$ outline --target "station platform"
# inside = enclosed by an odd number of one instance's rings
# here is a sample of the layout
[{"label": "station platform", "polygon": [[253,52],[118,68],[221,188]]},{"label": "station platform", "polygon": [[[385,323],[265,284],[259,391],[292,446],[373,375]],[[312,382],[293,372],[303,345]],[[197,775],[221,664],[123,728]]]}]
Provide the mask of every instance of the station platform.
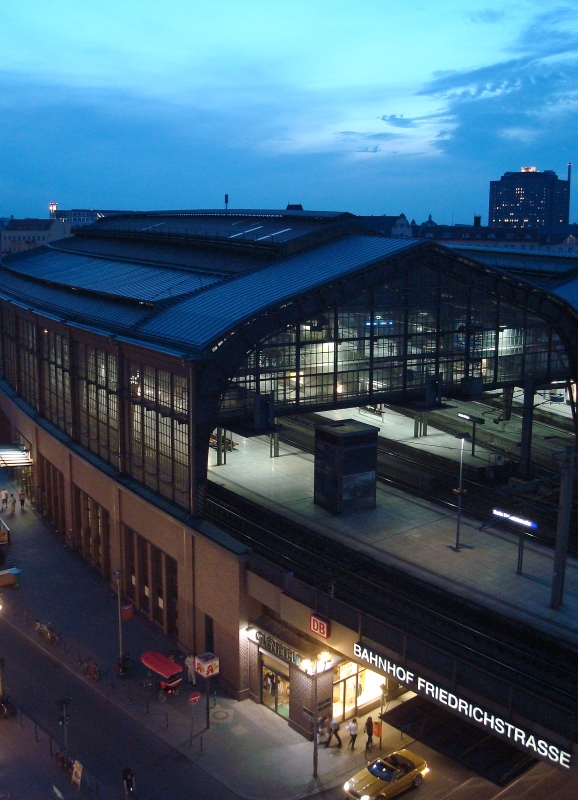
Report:
[{"label": "station platform", "polygon": [[[235,434],[236,448],[227,454],[226,464],[217,466],[215,450],[209,452],[209,479],[259,504],[419,578],[573,644],[578,646],[578,560],[568,558],[563,606],[556,610],[550,608],[554,551],[539,544],[526,542],[522,574],[517,574],[519,534],[493,526],[480,529],[481,522],[468,516],[466,499],[461,521],[460,550],[455,552],[456,513],[437,504],[378,483],[376,508],[335,515],[314,504],[314,455],[280,443],[278,458],[271,458],[269,435],[245,438]],[[350,418],[385,428],[387,438],[403,441],[418,450],[443,448],[448,458],[459,461],[461,444],[459,440],[430,426],[427,437],[413,438],[413,419],[389,412],[382,423],[355,408],[323,413],[328,418]],[[492,455],[476,447],[476,463]],[[464,465],[472,456],[464,451]]]}]

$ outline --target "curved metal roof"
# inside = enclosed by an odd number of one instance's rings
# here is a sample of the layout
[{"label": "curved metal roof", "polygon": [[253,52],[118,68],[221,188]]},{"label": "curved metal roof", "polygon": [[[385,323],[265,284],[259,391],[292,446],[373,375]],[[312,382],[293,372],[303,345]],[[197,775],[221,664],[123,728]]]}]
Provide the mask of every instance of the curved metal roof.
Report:
[{"label": "curved metal roof", "polygon": [[259,271],[219,286],[199,296],[186,299],[161,312],[142,326],[141,332],[168,338],[196,348],[205,348],[223,333],[227,333],[252,315],[348,274],[366,268],[383,259],[421,245],[420,241],[357,236],[350,236],[287,259]]},{"label": "curved metal roof", "polygon": [[153,302],[201,290],[216,282],[218,278],[189,269],[144,265],[124,261],[65,252],[47,247],[40,248],[42,252],[27,251],[26,257],[14,263],[10,261],[6,266],[19,274],[48,284],[86,290],[120,299]]},{"label": "curved metal roof", "polygon": [[[175,348],[191,354],[205,353],[248,320],[343,278],[416,249],[452,252],[438,243],[412,239],[393,239],[371,234],[356,226],[352,215],[331,212],[239,211],[229,212],[157,212],[105,219],[77,231],[75,237],[2,259],[0,269],[0,296],[39,311],[155,346]],[[467,259],[539,286],[578,310],[578,259],[532,260],[532,267],[518,258],[497,265],[489,260],[506,255],[470,248]],[[287,234],[282,242],[270,243],[272,228]],[[147,229],[152,225],[158,228],[153,235]],[[199,234],[198,220],[206,229]]]}]

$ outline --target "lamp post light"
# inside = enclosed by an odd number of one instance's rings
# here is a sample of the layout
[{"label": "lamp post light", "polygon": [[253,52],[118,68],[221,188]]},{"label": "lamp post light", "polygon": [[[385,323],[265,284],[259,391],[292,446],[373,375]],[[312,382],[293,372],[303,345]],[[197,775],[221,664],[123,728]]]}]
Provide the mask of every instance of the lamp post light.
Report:
[{"label": "lamp post light", "polygon": [[481,425],[485,424],[485,418],[476,416],[462,412],[458,412],[458,417],[472,422],[472,434],[471,443],[472,441],[471,455],[474,456],[475,454],[476,432],[476,423]]},{"label": "lamp post light", "polygon": [[320,673],[325,671],[325,665],[331,661],[332,655],[326,651],[317,655],[315,662],[305,659],[300,663],[305,672],[312,675],[313,679],[314,698],[313,699],[313,742],[314,746],[313,753],[313,776],[316,780],[318,776],[318,722],[319,714],[318,691],[318,677]]},{"label": "lamp post light", "polygon": [[123,652],[122,629],[122,620],[121,597],[121,584],[124,574],[122,570],[117,570],[113,573],[113,577],[117,584],[118,614],[118,623],[119,645],[119,674],[122,675],[123,669]]},{"label": "lamp post light", "polygon": [[459,552],[460,542],[460,531],[462,507],[463,485],[463,461],[465,437],[461,437],[460,465],[459,484],[459,488],[456,490],[458,495],[458,510],[457,514],[456,537],[455,548],[456,552]]}]

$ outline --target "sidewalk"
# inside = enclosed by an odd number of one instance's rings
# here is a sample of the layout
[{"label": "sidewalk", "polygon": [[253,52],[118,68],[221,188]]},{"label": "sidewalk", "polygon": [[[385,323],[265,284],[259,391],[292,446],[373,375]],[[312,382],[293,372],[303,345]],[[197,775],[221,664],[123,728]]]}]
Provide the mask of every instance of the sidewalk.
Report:
[{"label": "sidewalk", "polygon": [[[0,589],[3,619],[53,656],[83,681],[78,664],[88,656],[95,658],[103,673],[101,681],[90,685],[117,706],[237,795],[255,800],[296,800],[341,784],[365,764],[363,748],[364,738],[360,732],[356,752],[347,749],[348,734],[342,729],[343,748],[319,748],[318,780],[312,779],[313,745],[290,728],[285,721],[266,708],[249,700],[238,702],[220,694],[211,698],[210,729],[205,731],[205,696],[195,708],[194,736],[191,744],[191,707],[187,701],[192,688],[185,684],[179,696],[161,704],[157,693],[141,686],[147,672],[138,659],[144,650],[157,650],[168,655],[173,653],[182,664],[183,656],[175,651],[175,642],[138,612],[132,620],[123,624],[123,648],[132,654],[137,667],[131,679],[120,681],[115,677],[113,667],[118,656],[117,598],[106,581],[89,565],[64,545],[64,539],[27,504],[24,514],[18,509],[14,517],[2,512],[11,529],[11,544],[6,551],[13,565],[22,570],[19,576],[20,588]],[[33,620],[51,621],[62,641],[56,648],[39,638],[33,627]],[[30,746],[13,737],[11,747],[30,780],[40,767],[35,761],[33,770],[29,772]],[[411,743],[407,736],[401,741],[399,731],[384,725],[383,752]],[[16,487],[2,480],[0,472],[0,483],[12,492]],[[12,798],[19,797],[15,787],[10,789]],[[379,755],[379,748],[374,745],[373,756]],[[359,718],[361,732],[365,718]],[[7,722],[14,731],[13,719]],[[0,783],[0,797],[5,789]],[[0,729],[1,738],[7,728]]]}]

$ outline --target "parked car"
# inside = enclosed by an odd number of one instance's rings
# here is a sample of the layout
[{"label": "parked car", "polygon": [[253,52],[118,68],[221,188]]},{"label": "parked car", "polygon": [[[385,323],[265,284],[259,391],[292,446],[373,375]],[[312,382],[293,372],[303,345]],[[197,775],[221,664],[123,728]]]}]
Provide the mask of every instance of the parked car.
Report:
[{"label": "parked car", "polygon": [[422,757],[407,750],[403,749],[373,761],[344,784],[344,790],[347,798],[351,800],[381,800],[381,798],[392,798],[410,788],[419,786],[429,770],[426,762]]}]

